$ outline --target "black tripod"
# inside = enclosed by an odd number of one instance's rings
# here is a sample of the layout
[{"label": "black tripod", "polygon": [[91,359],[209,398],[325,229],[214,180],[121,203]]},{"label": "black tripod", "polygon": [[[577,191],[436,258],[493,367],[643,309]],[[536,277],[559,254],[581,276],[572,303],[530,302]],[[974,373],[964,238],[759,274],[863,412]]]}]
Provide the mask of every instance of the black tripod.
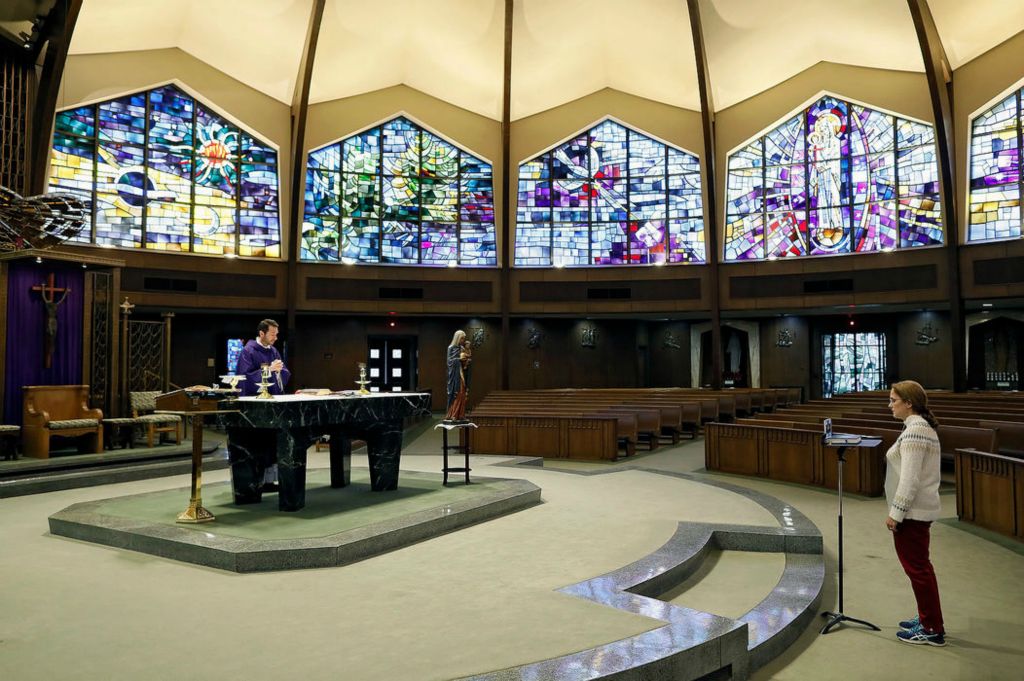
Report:
[{"label": "black tripod", "polygon": [[[876,631],[880,631],[879,627],[869,622],[844,615],[843,597],[844,593],[843,572],[843,473],[847,445],[832,445],[827,439],[824,446],[837,448],[838,464],[838,479],[837,483],[839,504],[838,517],[838,608],[837,612],[823,612],[821,616],[830,618],[820,633],[827,634],[834,627],[843,622],[851,622],[863,625]],[[855,446],[872,449],[882,441],[877,438],[862,438],[861,442]]]}]

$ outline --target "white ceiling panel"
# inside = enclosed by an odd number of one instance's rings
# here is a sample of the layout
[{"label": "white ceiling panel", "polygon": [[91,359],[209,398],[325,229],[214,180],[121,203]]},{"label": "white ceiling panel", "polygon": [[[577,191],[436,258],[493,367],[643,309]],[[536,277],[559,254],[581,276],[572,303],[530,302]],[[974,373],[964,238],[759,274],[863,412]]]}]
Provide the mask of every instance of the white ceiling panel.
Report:
[{"label": "white ceiling panel", "polygon": [[819,62],[826,61],[868,67],[923,72],[923,63],[909,8],[904,0],[848,0],[842,4],[812,0],[701,0],[702,18],[715,107],[720,110],[770,88]]},{"label": "white ceiling panel", "polygon": [[[607,88],[690,109],[699,109],[699,95],[686,2],[676,0],[515,0],[511,118],[520,119]],[[501,119],[504,0],[327,0],[311,85],[311,102],[322,102],[403,84],[492,119]],[[849,0],[838,5],[817,0],[700,0],[715,106],[722,109],[764,91],[822,61],[921,73],[923,65],[910,13],[905,0]],[[86,0],[71,45],[72,55],[177,47],[234,78],[287,104],[291,101],[313,0]],[[1024,0],[929,0],[945,47],[954,69],[1024,29]]]},{"label": "white ceiling panel", "polygon": [[494,119],[500,119],[503,72],[504,1],[498,0],[388,0],[379,3],[362,0],[329,0],[321,29],[311,88],[311,102],[322,102],[367,92],[399,84],[404,84],[455,105]]},{"label": "white ceiling panel", "polygon": [[689,22],[685,3],[681,0],[558,0],[517,0],[514,19],[511,116],[519,119],[560,105],[607,87],[681,107],[699,110],[699,98]]},{"label": "white ceiling panel", "polygon": [[[957,68],[1024,30],[1024,0],[929,0],[929,5],[952,69]],[[1024,60],[1024,55],[1018,55],[1018,60]]]},{"label": "white ceiling panel", "polygon": [[290,105],[312,4],[310,0],[88,0],[83,4],[70,49],[70,54],[83,54],[155,49],[177,47],[241,82]]}]

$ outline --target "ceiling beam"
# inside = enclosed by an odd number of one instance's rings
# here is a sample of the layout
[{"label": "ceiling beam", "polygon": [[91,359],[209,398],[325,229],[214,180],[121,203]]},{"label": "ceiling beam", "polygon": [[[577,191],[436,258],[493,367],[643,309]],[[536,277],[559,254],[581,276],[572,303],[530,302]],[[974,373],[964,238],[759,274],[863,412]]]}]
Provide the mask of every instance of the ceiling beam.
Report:
[{"label": "ceiling beam", "polygon": [[515,223],[511,214],[511,172],[510,149],[512,49],[514,0],[504,0],[504,47],[502,115],[501,128],[502,150],[501,154],[502,176],[502,193],[501,212],[502,218],[500,276],[499,288],[500,292],[501,334],[502,341],[499,373],[501,390],[509,390],[510,378],[510,357],[511,335],[510,325],[511,275],[513,242],[511,236]]},{"label": "ceiling beam", "polygon": [[956,206],[955,173],[956,164],[954,138],[953,92],[953,72],[947,57],[927,0],[907,0],[922,53],[934,116],[939,172],[941,205],[948,261],[948,293],[950,304],[950,345],[953,374],[953,390],[964,391],[967,387],[966,350],[964,315],[959,256],[959,213]]},{"label": "ceiling beam", "polygon": [[287,258],[287,288],[286,305],[287,325],[286,329],[291,347],[291,353],[295,352],[297,337],[296,318],[298,291],[298,264],[301,253],[301,238],[304,204],[303,195],[305,163],[305,134],[308,114],[310,86],[316,51],[326,0],[313,0],[302,54],[299,64],[291,105],[291,141],[289,214],[291,224],[287,234],[290,240]]},{"label": "ceiling beam", "polygon": [[55,5],[48,16],[43,30],[47,44],[46,53],[40,74],[33,109],[29,141],[27,193],[31,195],[43,194],[47,186],[47,164],[51,146],[53,125],[58,95],[63,77],[70,44],[82,4],[82,0],[63,0]]},{"label": "ceiling beam", "polygon": [[718,239],[718,197],[716,151],[715,116],[711,82],[700,14],[699,0],[686,0],[691,30],[701,104],[704,167],[703,184],[705,197],[704,210],[704,230],[708,275],[711,321],[712,389],[722,389],[721,305],[720,300]]}]

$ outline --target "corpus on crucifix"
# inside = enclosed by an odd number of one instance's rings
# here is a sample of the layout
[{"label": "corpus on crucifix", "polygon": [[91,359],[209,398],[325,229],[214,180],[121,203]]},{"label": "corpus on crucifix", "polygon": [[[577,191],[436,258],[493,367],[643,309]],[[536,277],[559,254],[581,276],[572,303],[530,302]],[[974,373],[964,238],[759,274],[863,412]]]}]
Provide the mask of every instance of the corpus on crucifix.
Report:
[{"label": "corpus on crucifix", "polygon": [[[46,310],[46,314],[44,330],[44,368],[50,369],[52,365],[52,356],[55,344],[58,328],[57,310],[59,305],[64,302],[71,288],[56,288],[54,280],[55,274],[51,272],[46,282],[31,287],[31,290],[39,293]],[[55,295],[61,294],[59,300]]]}]

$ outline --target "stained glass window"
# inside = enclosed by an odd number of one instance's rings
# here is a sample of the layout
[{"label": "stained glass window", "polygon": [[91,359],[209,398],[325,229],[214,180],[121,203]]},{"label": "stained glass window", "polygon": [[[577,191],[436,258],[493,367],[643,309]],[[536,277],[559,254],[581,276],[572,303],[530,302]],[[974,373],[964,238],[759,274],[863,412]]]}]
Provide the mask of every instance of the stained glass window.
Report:
[{"label": "stained glass window", "polygon": [[280,258],[277,153],[272,147],[235,126],[180,89],[169,85],[159,88],[61,112],[56,116],[49,184],[51,191],[71,192],[87,198],[93,205],[88,228],[75,241],[100,245],[155,250]]},{"label": "stained glass window", "polygon": [[700,168],[697,157],[651,138],[608,119],[593,128],[543,154],[520,165],[515,250],[515,267],[586,266],[680,263],[704,263],[705,253]]},{"label": "stained glass window", "polygon": [[826,96],[729,156],[724,247],[725,261],[737,261],[881,251],[943,243],[938,184],[938,170],[933,127]]},{"label": "stained glass window", "polygon": [[884,333],[838,333],[822,335],[822,393],[825,398],[844,393],[851,392],[884,390],[886,386],[886,341]]},{"label": "stained glass window", "polygon": [[443,266],[496,266],[492,166],[400,116],[384,124],[309,153],[306,172],[305,215],[302,232],[301,259],[308,260]]},{"label": "stained glass window", "polygon": [[981,241],[1021,237],[1024,220],[1021,201],[1023,160],[1022,155],[1022,101],[1024,89],[1014,92],[977,117],[973,119],[970,152],[970,197],[968,241]]}]

